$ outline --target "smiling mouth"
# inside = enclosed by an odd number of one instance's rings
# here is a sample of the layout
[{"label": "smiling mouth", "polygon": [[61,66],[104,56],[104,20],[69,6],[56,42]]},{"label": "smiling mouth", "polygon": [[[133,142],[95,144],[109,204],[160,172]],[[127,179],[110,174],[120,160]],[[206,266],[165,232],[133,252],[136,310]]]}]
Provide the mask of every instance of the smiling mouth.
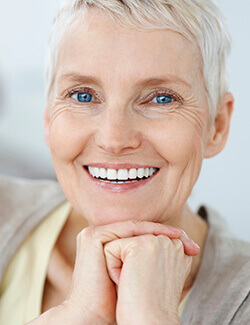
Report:
[{"label": "smiling mouth", "polygon": [[152,167],[142,168],[120,169],[110,169],[95,167],[88,166],[84,166],[84,167],[92,177],[102,182],[104,182],[114,184],[121,184],[139,182],[143,180],[147,179],[151,177],[157,172],[158,172],[159,168]]}]

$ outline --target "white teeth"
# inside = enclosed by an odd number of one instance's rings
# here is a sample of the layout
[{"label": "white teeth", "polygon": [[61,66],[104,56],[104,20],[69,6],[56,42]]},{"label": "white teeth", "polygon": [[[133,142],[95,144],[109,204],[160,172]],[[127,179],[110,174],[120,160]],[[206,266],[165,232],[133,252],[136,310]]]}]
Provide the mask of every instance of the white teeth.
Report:
[{"label": "white teeth", "polygon": [[107,169],[107,176],[106,174],[107,179],[112,180],[116,180],[117,178],[117,173],[116,169]]},{"label": "white teeth", "polygon": [[131,169],[129,169],[129,176],[128,174],[129,179],[136,179],[137,177],[137,172],[135,168]]},{"label": "white teeth", "polygon": [[94,167],[88,167],[89,172],[93,177],[105,179],[110,180],[118,180],[122,181],[129,180],[134,180],[137,178],[143,179],[141,178],[145,177],[147,178],[153,175],[157,170],[158,169],[151,167],[145,168],[141,168],[135,169],[137,168],[125,169],[117,169],[119,170],[113,169],[109,169]]},{"label": "white teeth", "polygon": [[107,172],[105,168],[100,168],[100,177],[104,179],[107,177]]},{"label": "white teeth", "polygon": [[88,167],[88,169],[89,173],[93,176],[95,176],[93,172],[93,167]]},{"label": "white teeth", "polygon": [[143,178],[144,176],[144,168],[139,168],[137,171],[137,177],[139,178]]},{"label": "white teeth", "polygon": [[128,170],[126,169],[119,169],[118,172],[118,176],[117,174],[118,180],[127,180],[128,178]]},{"label": "white teeth", "polygon": [[96,167],[94,167],[95,178],[96,176],[97,178],[100,177],[100,169]]}]

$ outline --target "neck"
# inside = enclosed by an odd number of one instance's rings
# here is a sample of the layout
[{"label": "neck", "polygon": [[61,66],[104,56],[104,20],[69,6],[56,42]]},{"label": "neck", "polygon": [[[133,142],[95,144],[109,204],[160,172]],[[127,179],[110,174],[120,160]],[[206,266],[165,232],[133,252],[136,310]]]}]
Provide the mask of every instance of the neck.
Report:
[{"label": "neck", "polygon": [[182,294],[181,299],[182,300],[186,294],[191,288],[195,280],[199,270],[204,252],[205,244],[209,227],[206,221],[196,214],[187,206],[186,204],[180,214],[180,218],[176,218],[179,224],[175,225],[175,226],[180,228],[184,230],[191,239],[200,246],[200,253],[196,256],[192,257],[193,260],[191,270],[188,276],[184,286]]}]

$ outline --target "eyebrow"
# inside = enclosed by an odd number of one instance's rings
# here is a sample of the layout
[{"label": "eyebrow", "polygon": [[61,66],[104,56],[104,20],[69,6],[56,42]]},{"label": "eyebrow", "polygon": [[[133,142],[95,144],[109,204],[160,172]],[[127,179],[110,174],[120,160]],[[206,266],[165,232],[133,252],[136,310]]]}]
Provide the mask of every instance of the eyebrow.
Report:
[{"label": "eyebrow", "polygon": [[164,76],[157,78],[149,78],[142,81],[138,83],[140,85],[144,87],[153,86],[158,86],[164,84],[174,84],[172,83],[182,84],[189,88],[191,88],[191,86],[187,81],[180,77],[176,75],[166,75],[168,76]]},{"label": "eyebrow", "polygon": [[[177,75],[162,75],[164,76],[150,78],[141,80],[139,80],[136,84],[137,88],[138,86],[142,87],[159,86],[165,84],[174,84],[172,83],[182,84],[191,89],[191,85],[185,80]],[[98,80],[98,79],[92,76],[83,75],[76,73],[66,73],[59,76],[59,82],[66,79],[73,82],[85,83],[101,85],[101,84]]]},{"label": "eyebrow", "polygon": [[64,73],[66,74],[62,74],[58,79],[60,83],[61,82],[66,79],[73,82],[85,83],[96,84],[100,85],[100,83],[96,78],[91,76],[81,75],[77,73]]}]

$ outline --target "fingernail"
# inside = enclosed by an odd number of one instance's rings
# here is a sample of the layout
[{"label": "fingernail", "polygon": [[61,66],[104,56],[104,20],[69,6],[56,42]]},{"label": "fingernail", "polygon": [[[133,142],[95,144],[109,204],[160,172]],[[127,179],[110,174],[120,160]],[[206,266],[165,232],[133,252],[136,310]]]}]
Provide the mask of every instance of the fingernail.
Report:
[{"label": "fingernail", "polygon": [[186,232],[182,230],[182,233],[184,236],[185,237],[190,241],[192,245],[200,249],[199,245],[198,245],[185,233]]},{"label": "fingernail", "polygon": [[200,249],[200,246],[193,241],[193,240],[189,238],[190,242],[196,247]]},{"label": "fingernail", "polygon": [[190,239],[184,230],[181,230],[181,231],[185,238],[186,237],[188,239]]},{"label": "fingernail", "polygon": [[179,228],[175,228],[175,227],[168,226],[169,229],[176,232],[179,232],[181,230]]}]

